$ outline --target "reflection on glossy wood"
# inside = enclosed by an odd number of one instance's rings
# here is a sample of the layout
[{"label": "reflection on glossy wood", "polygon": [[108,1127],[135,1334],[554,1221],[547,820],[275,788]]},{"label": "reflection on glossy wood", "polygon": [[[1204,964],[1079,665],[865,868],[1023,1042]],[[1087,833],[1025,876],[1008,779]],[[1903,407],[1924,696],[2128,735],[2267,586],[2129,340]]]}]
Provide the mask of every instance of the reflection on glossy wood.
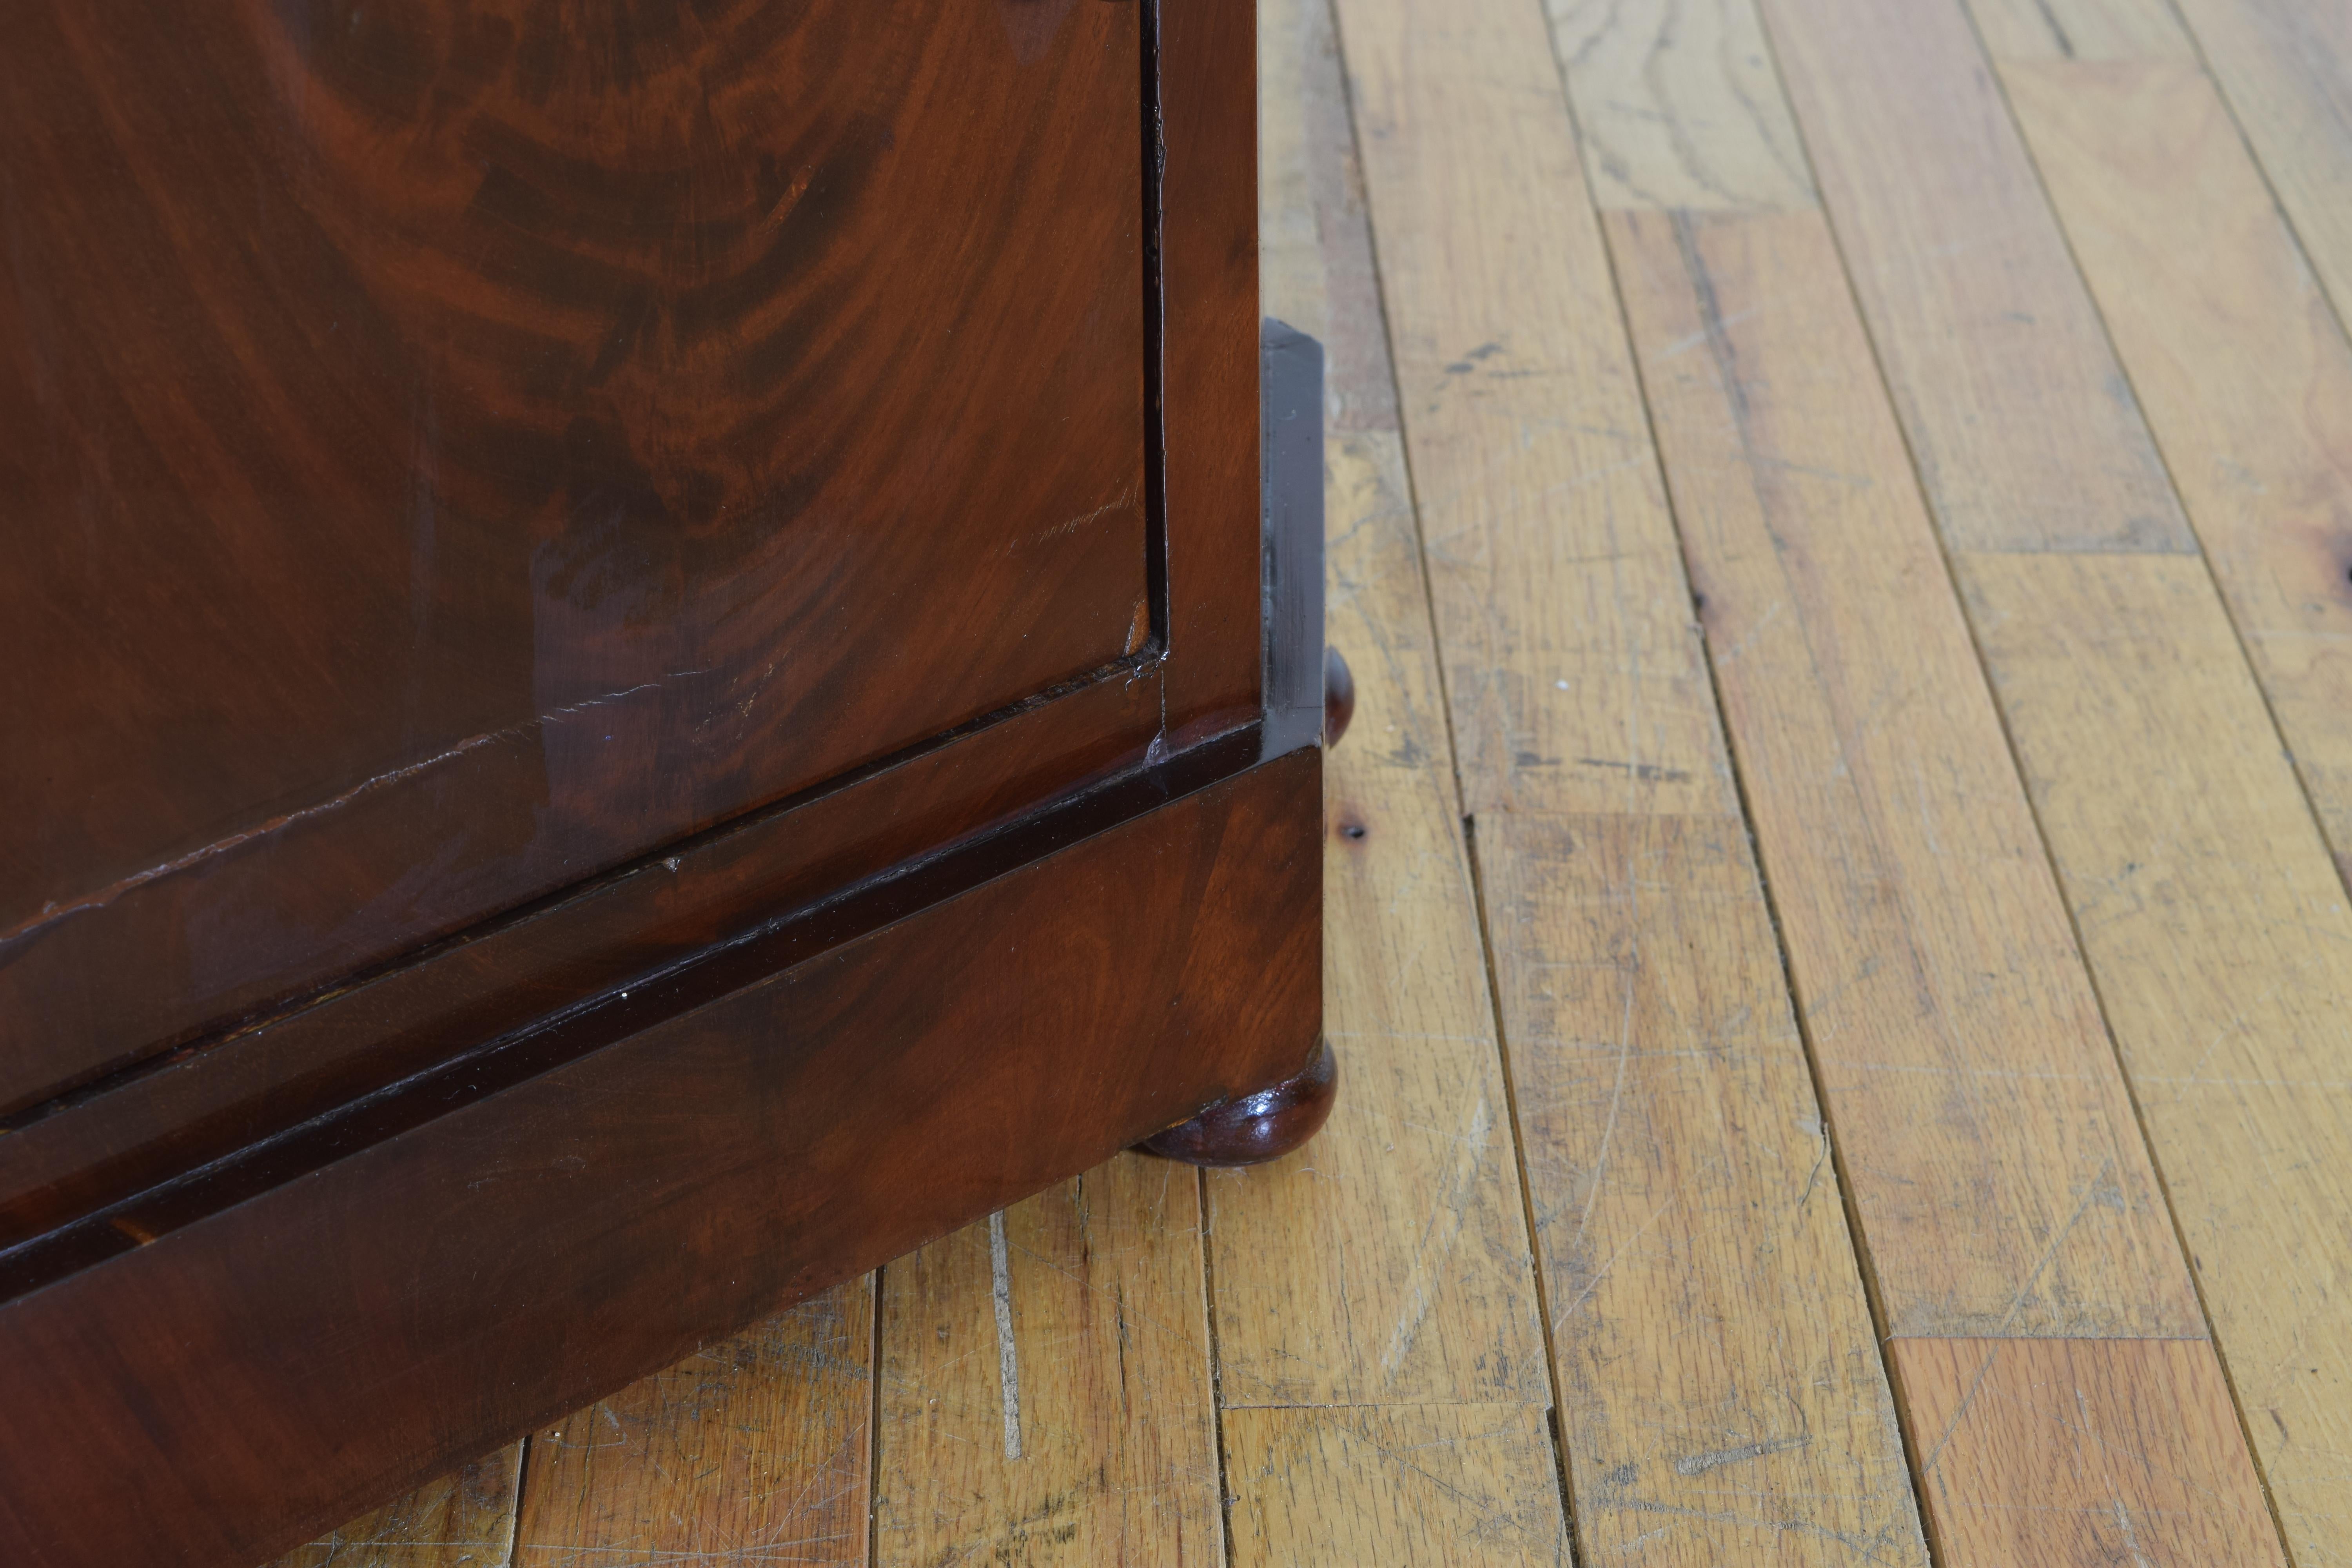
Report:
[{"label": "reflection on glossy wood", "polygon": [[[1160,153],[1162,415],[1167,438],[1165,474],[1170,725],[1179,732],[1213,732],[1257,708],[1260,687],[1259,294],[1258,290],[1255,0],[1180,0],[1148,8],[1159,25],[1156,136]],[[1130,9],[1093,0],[1054,0],[1084,10]]]},{"label": "reflection on glossy wood", "polygon": [[1336,646],[1327,647],[1325,661],[1325,716],[1323,736],[1326,746],[1336,745],[1344,736],[1353,718],[1356,698],[1354,679],[1348,663]]},{"label": "reflection on glossy wood", "polygon": [[0,1245],[8,1245],[211,1161],[543,1017],[642,979],[881,871],[1004,821],[1082,778],[1139,761],[1160,719],[1159,681],[1154,678],[1102,681],[840,789],[638,865],[551,907],[456,943],[270,1025],[185,1056],[58,1109],[0,1138]]},{"label": "reflection on glossy wood", "polygon": [[1304,1068],[1266,1087],[1224,1100],[1145,1140],[1138,1148],[1146,1152],[1201,1166],[1231,1167],[1252,1165],[1276,1159],[1305,1143],[1328,1120],[1338,1090],[1337,1058],[1327,1041],[1318,1039]]},{"label": "reflection on glossy wood", "polygon": [[[152,11],[122,3],[15,6],[0,72],[11,222],[1,336],[0,698],[16,762],[0,784],[1,1108],[20,1105],[183,1034],[367,963],[1121,657],[1145,593],[1139,6],[983,7],[923,0],[665,5],[579,14],[554,0],[385,8],[322,0]],[[1231,347],[1253,382],[1254,314]]]}]

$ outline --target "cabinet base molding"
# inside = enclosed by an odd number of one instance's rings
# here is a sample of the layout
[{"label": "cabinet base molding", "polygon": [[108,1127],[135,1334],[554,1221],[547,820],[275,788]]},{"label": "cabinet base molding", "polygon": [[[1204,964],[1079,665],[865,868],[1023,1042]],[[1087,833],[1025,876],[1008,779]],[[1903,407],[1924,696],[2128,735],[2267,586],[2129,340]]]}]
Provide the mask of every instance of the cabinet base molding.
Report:
[{"label": "cabinet base molding", "polygon": [[1094,1164],[1172,1124],[1215,1130],[1203,1152],[1231,1151],[1244,1123],[1287,1147],[1328,1110],[1328,1053],[1297,1079],[1298,1042],[1320,1035],[1321,752],[1312,745],[1263,760],[1255,726],[1096,785],[1033,819],[854,889],[670,975],[595,1001],[48,1234],[0,1258],[0,1364],[10,1368],[10,1421],[0,1425],[0,1561],[32,1568],[92,1568],[138,1560],[248,1568],[381,1500],[812,1294]]}]

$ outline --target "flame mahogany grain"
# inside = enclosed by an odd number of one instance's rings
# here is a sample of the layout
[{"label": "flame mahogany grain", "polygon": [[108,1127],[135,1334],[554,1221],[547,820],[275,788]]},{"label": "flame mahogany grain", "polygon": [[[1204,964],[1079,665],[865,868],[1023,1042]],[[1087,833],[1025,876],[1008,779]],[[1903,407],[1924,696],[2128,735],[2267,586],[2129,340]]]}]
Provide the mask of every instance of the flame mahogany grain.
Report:
[{"label": "flame mahogany grain", "polygon": [[1183,1122],[1197,1158],[1287,1148],[1329,1107],[1320,1014],[1320,349],[1256,312],[1255,13],[1247,1],[857,0],[18,1],[0,50],[0,1563],[244,1568],[773,1310]]},{"label": "flame mahogany grain", "polygon": [[436,1102],[413,1127],[362,1101],[316,1171],[188,1217],[163,1202],[129,1212],[150,1240],[0,1302],[0,1365],[7,1369],[9,1418],[0,1428],[0,1561],[38,1568],[172,1563],[247,1568],[421,1479],[606,1393],[792,1301],[1097,1163],[1204,1102],[1230,1100],[1291,1070],[1320,1022],[1320,752],[1309,749],[1255,766],[596,1049],[475,1096],[459,1078],[417,1087]]},{"label": "flame mahogany grain", "polygon": [[[0,791],[0,1114],[1141,651],[1133,633],[1149,590],[1141,5],[965,4],[963,0],[660,0],[625,6],[559,0],[240,0],[160,9],[125,0],[28,0],[8,8],[0,89],[10,240],[0,258],[0,695],[12,755]],[[1254,374],[1255,300],[1241,300],[1217,350]],[[1223,385],[1183,400],[1182,418],[1213,423],[1209,405],[1252,390]]]}]

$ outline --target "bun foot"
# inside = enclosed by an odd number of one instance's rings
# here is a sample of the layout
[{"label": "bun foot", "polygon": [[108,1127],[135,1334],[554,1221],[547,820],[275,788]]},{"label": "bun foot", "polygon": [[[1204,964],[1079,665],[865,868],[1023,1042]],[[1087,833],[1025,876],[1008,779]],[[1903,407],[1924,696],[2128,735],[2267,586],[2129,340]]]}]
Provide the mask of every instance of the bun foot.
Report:
[{"label": "bun foot", "polygon": [[1302,1072],[1268,1088],[1217,1104],[1137,1145],[1142,1152],[1198,1165],[1218,1167],[1244,1166],[1273,1160],[1302,1145],[1320,1129],[1330,1112],[1336,1096],[1336,1058],[1328,1042],[1319,1040]]},{"label": "bun foot", "polygon": [[1328,747],[1337,744],[1349,728],[1355,706],[1355,691],[1350,668],[1337,647],[1327,645],[1324,668],[1326,687],[1324,709],[1324,743]]}]

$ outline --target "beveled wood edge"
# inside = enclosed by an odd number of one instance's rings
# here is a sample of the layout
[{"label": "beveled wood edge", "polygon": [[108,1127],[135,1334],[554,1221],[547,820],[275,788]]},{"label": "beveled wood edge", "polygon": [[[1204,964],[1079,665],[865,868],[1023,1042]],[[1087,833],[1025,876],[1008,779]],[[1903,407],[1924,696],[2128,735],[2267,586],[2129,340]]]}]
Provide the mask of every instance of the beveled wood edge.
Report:
[{"label": "beveled wood edge", "polygon": [[[0,1125],[0,1249],[20,1245],[404,1079],[633,985],[692,952],[648,952],[623,908],[635,897],[653,921],[702,867],[724,875],[778,845],[791,857],[793,837],[825,837],[870,803],[869,837],[895,853],[803,853],[796,882],[786,867],[755,878],[728,912],[705,912],[711,948],[865,879],[884,877],[1118,773],[1204,748],[1240,729],[1256,729],[1261,758],[1322,742],[1322,345],[1277,321],[1261,328],[1261,652],[1265,686],[1259,715],[1201,715],[1173,734],[1167,728],[1167,658],[1154,650],[881,762],[652,853],[237,1028],[168,1053]],[[888,833],[939,790],[939,774],[960,759],[979,759],[981,798],[916,842]],[[1006,802],[1013,774],[1025,786],[1058,768],[1062,778]],[[990,794],[992,769],[1010,769]]]},{"label": "beveled wood edge", "polygon": [[437,1063],[320,1113],[279,1127],[191,1168],[172,1172],[117,1201],[65,1217],[0,1253],[0,1304],[47,1286],[520,1084],[639,1035],[1162,808],[1281,759],[1263,757],[1261,726],[1254,723],[1170,756],[1150,760],[999,828],[894,866],[848,889],[829,893],[635,979],[462,1047]]},{"label": "beveled wood edge", "polygon": [[[632,860],[251,1020],[176,1047],[0,1122],[0,1253],[68,1216],[105,1205],[152,1182],[159,1157],[188,1169],[612,989],[624,988],[692,949],[732,939],[812,900],[930,855],[1143,763],[1159,724],[1160,661],[1154,658],[1033,699],[1010,710]],[[661,952],[646,927],[707,923],[707,937]],[[731,899],[721,889],[696,911],[696,884],[726,879],[745,884]],[[860,838],[847,845],[811,842],[845,826]],[[1043,773],[1055,781],[1039,791],[1018,788]],[[956,800],[960,771],[972,795]]]},{"label": "beveled wood edge", "polygon": [[[239,1568],[798,1300],[1107,1158],[1186,1104],[1232,1098],[1319,1029],[1320,756],[1313,747],[1259,761],[1246,731],[1224,742],[1239,770],[805,959],[771,979],[341,1156],[310,1181],[289,1181],[0,1307],[8,1362],[26,1370],[7,1466],[40,1483],[0,1513],[0,1555],[66,1568],[97,1568],[138,1550],[206,1568]],[[1075,900],[1087,931],[1109,934],[1116,979],[1089,942],[1023,940],[1024,908],[1051,924]],[[676,1198],[688,1186],[709,1225],[678,1229]],[[666,1075],[684,1069],[715,1098],[681,1100]],[[352,1424],[350,1401],[362,1395],[383,1419]],[[1158,913],[1181,890],[1181,918]],[[1026,974],[1002,984],[999,962]]]}]

